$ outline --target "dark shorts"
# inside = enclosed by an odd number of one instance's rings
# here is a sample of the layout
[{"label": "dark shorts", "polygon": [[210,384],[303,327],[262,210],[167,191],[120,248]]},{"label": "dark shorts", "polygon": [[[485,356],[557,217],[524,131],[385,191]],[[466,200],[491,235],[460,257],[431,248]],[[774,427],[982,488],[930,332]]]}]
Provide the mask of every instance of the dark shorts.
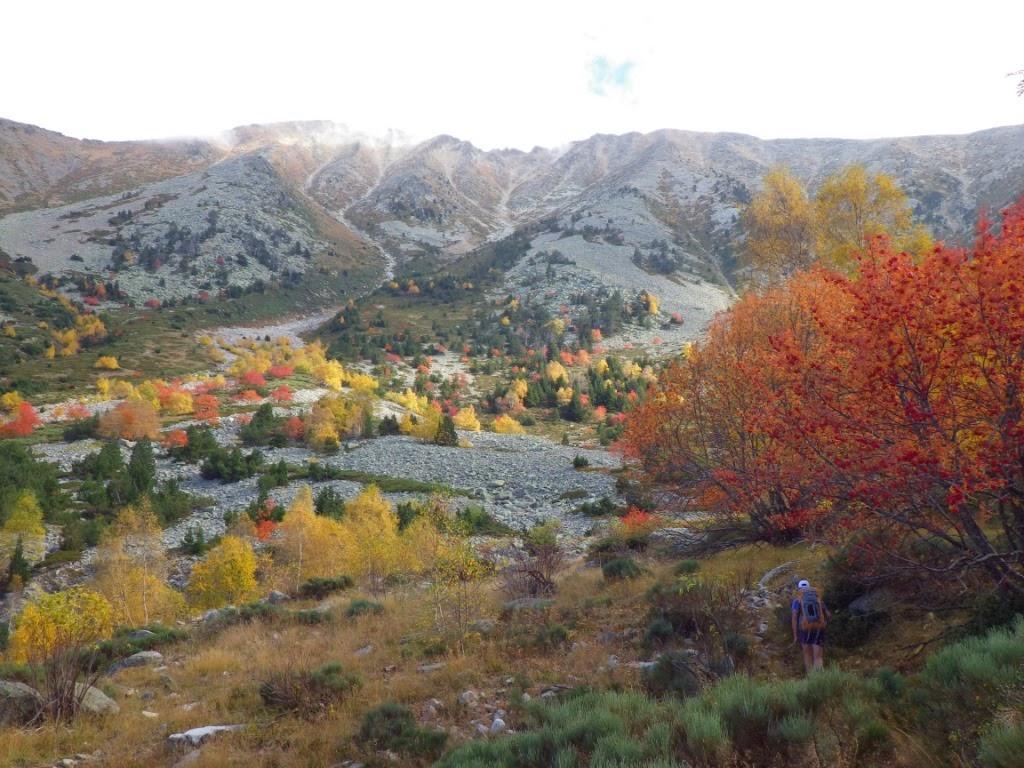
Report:
[{"label": "dark shorts", "polygon": [[825,629],[820,629],[804,630],[798,629],[798,640],[801,645],[806,645],[823,646],[825,643]]}]

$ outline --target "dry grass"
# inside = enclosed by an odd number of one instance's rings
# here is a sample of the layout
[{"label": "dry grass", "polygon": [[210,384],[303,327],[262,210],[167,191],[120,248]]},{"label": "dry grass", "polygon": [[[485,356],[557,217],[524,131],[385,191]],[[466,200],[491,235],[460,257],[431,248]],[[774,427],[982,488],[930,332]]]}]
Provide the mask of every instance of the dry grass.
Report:
[{"label": "dry grass", "polygon": [[[122,708],[119,717],[102,720],[81,718],[71,730],[46,727],[30,731],[0,730],[0,754],[7,756],[4,765],[31,767],[80,752],[104,751],[104,766],[171,766],[181,755],[166,749],[166,734],[208,724],[247,724],[245,731],[220,736],[203,747],[195,766],[327,766],[347,759],[373,761],[354,740],[364,711],[384,702],[406,703],[421,720],[429,700],[437,697],[444,705],[437,717],[422,724],[451,731],[450,745],[472,737],[472,719],[487,717],[487,706],[507,709],[513,691],[523,686],[536,697],[547,685],[638,689],[639,673],[627,663],[648,657],[638,638],[647,623],[646,591],[656,580],[672,578],[676,562],[645,562],[646,574],[634,580],[607,583],[597,568],[577,567],[564,574],[545,622],[566,627],[569,641],[555,649],[533,642],[540,623],[535,619],[508,623],[498,619],[505,596],[492,584],[477,604],[476,617],[498,620],[498,630],[490,637],[471,636],[462,651],[426,652],[439,636],[430,599],[422,590],[412,589],[384,597],[385,613],[347,620],[343,609],[355,595],[348,593],[329,598],[333,618],[327,623],[309,626],[285,620],[270,620],[232,626],[218,631],[196,631],[190,640],[164,650],[166,670],[128,669],[103,682]],[[347,672],[359,673],[364,684],[350,697],[333,706],[316,723],[265,709],[258,686],[274,672],[311,670],[330,662],[340,662]],[[793,560],[798,573],[813,580],[821,577],[825,550],[801,545],[786,548],[744,547],[701,560],[700,572],[705,578],[755,580],[774,565]],[[790,676],[798,672],[799,659],[783,628],[773,628],[764,644],[772,655],[752,671],[759,675]],[[893,653],[892,640],[878,640],[857,653],[858,666]],[[481,706],[472,712],[456,703],[460,692],[472,688],[481,698]],[[443,662],[439,670],[420,672],[420,665]],[[314,607],[311,601],[288,604],[288,610]],[[420,765],[414,760],[400,757],[395,766]],[[901,638],[914,633],[901,624],[896,631]]]}]

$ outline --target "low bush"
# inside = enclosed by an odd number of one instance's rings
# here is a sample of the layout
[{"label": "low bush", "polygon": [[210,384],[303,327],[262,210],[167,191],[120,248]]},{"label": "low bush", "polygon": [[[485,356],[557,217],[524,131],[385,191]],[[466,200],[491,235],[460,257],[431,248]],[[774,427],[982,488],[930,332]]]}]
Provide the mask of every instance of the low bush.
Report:
[{"label": "low bush", "polygon": [[304,598],[321,600],[331,594],[351,588],[355,585],[353,581],[349,576],[340,576],[335,578],[312,578],[303,583],[299,588],[298,593],[300,597]]},{"label": "low bush", "polygon": [[346,673],[339,663],[330,663],[314,670],[301,672],[287,671],[275,674],[260,685],[259,692],[264,705],[280,712],[294,713],[307,718],[315,717],[327,713],[331,706],[341,702],[361,686],[362,682],[358,675]]},{"label": "low bush", "polygon": [[671,623],[662,617],[655,617],[648,625],[644,637],[644,642],[648,647],[661,645],[668,642],[674,636],[674,630]]},{"label": "low bush", "polygon": [[680,561],[676,566],[675,571],[676,575],[692,575],[697,573],[700,569],[700,564],[698,560],[691,558]]},{"label": "low bush", "polygon": [[364,599],[355,599],[351,601],[346,609],[345,615],[349,618],[355,618],[366,615],[379,615],[384,613],[384,607],[376,602]]},{"label": "low bush", "polygon": [[74,442],[80,440],[94,438],[98,437],[99,418],[97,415],[87,418],[71,422],[64,428],[62,437],[65,442]]},{"label": "low bush", "polygon": [[590,461],[585,457],[577,453],[573,460],[573,467],[577,469],[581,469],[586,468],[590,466]]},{"label": "low bush", "polygon": [[514,531],[507,525],[497,520],[482,506],[469,506],[456,512],[456,520],[466,535],[489,536],[497,537],[513,535]]},{"label": "low bush", "polygon": [[393,703],[387,703],[365,712],[357,738],[361,743],[379,750],[388,750],[399,754],[427,758],[435,757],[441,753],[448,735],[443,731],[423,729],[417,726],[413,714],[407,707]]},{"label": "low bush", "polygon": [[605,580],[610,581],[620,581],[638,578],[643,572],[642,568],[631,558],[621,557],[609,561],[603,564],[602,569],[602,574]]}]

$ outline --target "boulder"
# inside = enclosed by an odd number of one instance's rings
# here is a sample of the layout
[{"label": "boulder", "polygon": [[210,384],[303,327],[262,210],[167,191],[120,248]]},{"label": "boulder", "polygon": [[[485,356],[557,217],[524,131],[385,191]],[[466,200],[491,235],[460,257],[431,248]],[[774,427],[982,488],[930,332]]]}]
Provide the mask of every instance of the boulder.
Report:
[{"label": "boulder", "polygon": [[119,705],[112,699],[95,687],[91,686],[84,690],[84,697],[82,694],[85,685],[78,683],[76,686],[76,694],[82,697],[80,710],[87,713],[97,715],[117,714],[120,710]]},{"label": "boulder", "polygon": [[467,707],[473,707],[477,705],[478,701],[478,695],[473,690],[467,690],[458,695],[458,703]]},{"label": "boulder", "polygon": [[492,722],[489,731],[490,735],[497,735],[505,731],[507,726],[504,720],[497,716]]},{"label": "boulder", "polygon": [[173,746],[187,746],[196,747],[200,745],[210,738],[220,733],[233,731],[242,729],[244,726],[240,724],[233,724],[231,725],[211,725],[193,728],[180,733],[171,734],[168,738],[168,742]]},{"label": "boulder", "polygon": [[482,619],[472,622],[469,626],[469,631],[477,633],[483,636],[488,636],[493,633],[496,625],[495,622],[489,619]]},{"label": "boulder", "polygon": [[141,651],[114,663],[109,670],[111,674],[122,669],[129,668],[140,667],[150,665],[157,665],[163,661],[163,656],[160,652],[149,650],[151,651]]},{"label": "boulder", "polygon": [[154,637],[155,633],[147,629],[137,629],[128,634],[127,638],[131,640],[141,640]]},{"label": "boulder", "polygon": [[43,703],[42,698],[36,690],[25,684],[13,681],[0,681],[0,726],[7,725],[21,725],[29,722],[38,715]]},{"label": "boulder", "polygon": [[278,590],[271,591],[265,601],[270,604],[279,604],[287,601],[290,599],[288,595]]}]

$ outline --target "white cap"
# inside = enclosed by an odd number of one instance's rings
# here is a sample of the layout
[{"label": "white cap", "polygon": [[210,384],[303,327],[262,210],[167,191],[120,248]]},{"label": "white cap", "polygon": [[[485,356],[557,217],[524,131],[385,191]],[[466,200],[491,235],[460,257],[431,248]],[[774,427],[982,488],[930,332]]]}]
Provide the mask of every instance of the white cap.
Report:
[{"label": "white cap", "polygon": [[805,589],[810,587],[810,584],[808,580],[802,579],[797,584],[798,589]]}]

